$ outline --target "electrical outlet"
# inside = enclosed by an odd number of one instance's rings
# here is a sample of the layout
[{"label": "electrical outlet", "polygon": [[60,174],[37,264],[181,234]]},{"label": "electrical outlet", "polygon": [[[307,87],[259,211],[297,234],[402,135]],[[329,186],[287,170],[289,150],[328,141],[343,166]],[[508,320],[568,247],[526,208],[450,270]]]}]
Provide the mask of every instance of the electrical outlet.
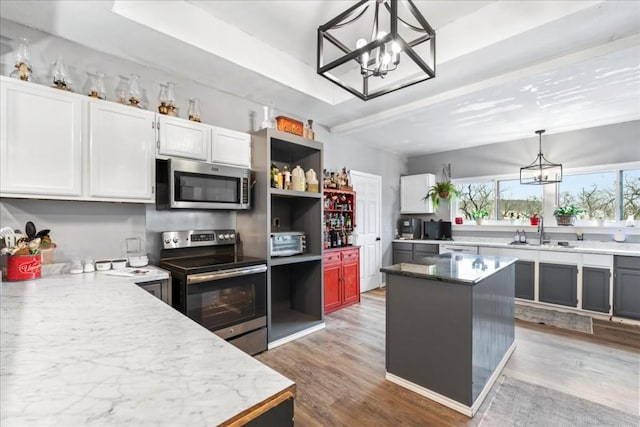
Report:
[{"label": "electrical outlet", "polygon": [[272,219],[272,225],[277,228],[281,227],[280,226],[280,218],[276,217]]}]

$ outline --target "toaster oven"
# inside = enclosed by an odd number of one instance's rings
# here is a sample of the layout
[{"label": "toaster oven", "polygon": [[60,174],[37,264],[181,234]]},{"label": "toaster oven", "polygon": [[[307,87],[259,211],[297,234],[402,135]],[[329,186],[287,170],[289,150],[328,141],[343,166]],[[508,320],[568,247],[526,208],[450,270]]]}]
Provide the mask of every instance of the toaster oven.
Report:
[{"label": "toaster oven", "polygon": [[290,256],[304,253],[306,248],[306,242],[305,233],[292,231],[290,232],[273,232],[270,236],[270,252],[271,256]]}]

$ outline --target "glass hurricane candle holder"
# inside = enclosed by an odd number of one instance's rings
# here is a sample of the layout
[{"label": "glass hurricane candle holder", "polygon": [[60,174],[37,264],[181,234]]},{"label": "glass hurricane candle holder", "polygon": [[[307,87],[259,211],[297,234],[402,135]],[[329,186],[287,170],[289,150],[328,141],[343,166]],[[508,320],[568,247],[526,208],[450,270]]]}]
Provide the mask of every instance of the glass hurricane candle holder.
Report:
[{"label": "glass hurricane candle holder", "polygon": [[68,90],[68,84],[69,78],[67,70],[65,65],[61,56],[59,56],[54,64],[53,75],[53,82],[56,88],[63,90]]},{"label": "glass hurricane candle holder", "polygon": [[166,86],[167,92],[167,115],[174,116],[176,116],[177,112],[176,113],[175,92],[175,83],[171,82],[167,82]]},{"label": "glass hurricane candle holder", "polygon": [[127,104],[127,96],[129,84],[129,79],[124,76],[120,76],[120,80],[115,90],[116,96],[116,102],[123,104]]},{"label": "glass hurricane candle holder", "polygon": [[167,86],[163,84],[160,84],[160,90],[158,98],[159,103],[158,110],[159,113],[164,115],[168,114],[168,105],[167,90]]},{"label": "glass hurricane candle holder", "polygon": [[31,55],[29,43],[29,38],[20,38],[20,43],[16,51],[15,62],[15,69],[10,75],[10,77],[19,79],[25,81],[33,81],[31,65]]},{"label": "glass hurricane candle holder", "polygon": [[188,119],[192,121],[199,122],[201,121],[200,106],[200,102],[198,98],[194,98],[189,100]]},{"label": "glass hurricane candle holder", "polygon": [[131,74],[129,81],[129,105],[133,106],[138,107],[140,102],[141,92],[139,85],[139,75]]}]

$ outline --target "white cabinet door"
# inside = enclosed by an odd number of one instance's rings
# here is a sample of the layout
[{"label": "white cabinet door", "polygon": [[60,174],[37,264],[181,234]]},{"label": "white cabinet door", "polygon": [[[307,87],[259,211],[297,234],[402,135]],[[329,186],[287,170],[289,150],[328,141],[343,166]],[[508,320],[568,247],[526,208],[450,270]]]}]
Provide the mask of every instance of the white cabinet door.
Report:
[{"label": "white cabinet door", "polygon": [[82,97],[46,87],[2,78],[0,97],[0,193],[5,196],[12,197],[60,196],[60,198],[79,197],[82,191],[82,108],[85,101]]},{"label": "white cabinet door", "polygon": [[401,176],[401,213],[405,214],[416,213],[433,213],[432,203],[430,198],[423,199],[426,195],[430,187],[435,184],[435,175],[431,174],[421,174],[417,175]]},{"label": "white cabinet door", "polygon": [[211,126],[183,119],[162,115],[158,115],[159,137],[158,154],[165,156],[175,156],[200,160],[207,160],[207,148],[211,140]]},{"label": "white cabinet door", "polygon": [[90,197],[95,198],[115,199],[127,201],[154,202],[153,194],[155,162],[155,113],[104,101],[97,100],[90,103]]},{"label": "white cabinet door", "polygon": [[213,162],[245,167],[251,168],[251,139],[250,134],[221,128],[213,127],[213,133],[211,155],[210,161]]}]

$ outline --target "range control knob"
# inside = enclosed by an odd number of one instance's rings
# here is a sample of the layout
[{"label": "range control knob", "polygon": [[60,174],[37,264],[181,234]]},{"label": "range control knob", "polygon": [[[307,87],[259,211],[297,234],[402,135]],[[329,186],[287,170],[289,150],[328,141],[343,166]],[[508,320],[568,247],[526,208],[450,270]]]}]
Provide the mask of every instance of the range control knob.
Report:
[{"label": "range control knob", "polygon": [[226,239],[230,239],[230,235],[229,234],[225,234],[224,238]]},{"label": "range control knob", "polygon": [[173,243],[177,243],[179,242],[179,238],[177,237],[175,237],[172,239]]},{"label": "range control knob", "polygon": [[171,238],[166,238],[164,241],[164,243],[169,244],[171,242]]},{"label": "range control knob", "polygon": [[235,234],[231,233],[233,234],[230,234],[230,238],[233,239],[235,239]]},{"label": "range control knob", "polygon": [[224,239],[224,235],[223,234],[219,234],[218,237],[218,239],[222,240]]}]

